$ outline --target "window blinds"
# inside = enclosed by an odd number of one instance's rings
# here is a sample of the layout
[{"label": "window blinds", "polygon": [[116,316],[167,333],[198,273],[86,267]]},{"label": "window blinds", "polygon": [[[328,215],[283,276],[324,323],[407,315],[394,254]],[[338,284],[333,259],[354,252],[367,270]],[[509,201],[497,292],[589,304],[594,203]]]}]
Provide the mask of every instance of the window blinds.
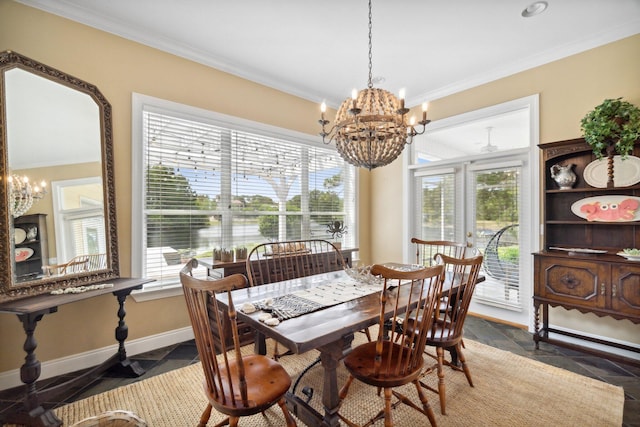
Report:
[{"label": "window blinds", "polygon": [[520,210],[521,166],[516,165],[506,166],[498,168],[472,171],[472,184],[476,195],[474,209],[477,241],[477,246],[482,249],[484,257],[482,270],[487,279],[476,287],[475,298],[486,303],[520,310],[522,305],[519,280],[520,265],[519,222]]},{"label": "window blinds", "polygon": [[[265,241],[311,238],[331,239],[326,226],[330,221],[343,220],[350,231],[355,229],[355,169],[346,164],[333,149],[306,144],[281,136],[265,135],[163,112],[143,111],[143,125],[145,190],[144,213],[146,256],[146,275],[164,284],[177,282],[177,269],[190,257],[210,257],[214,248],[231,249],[238,247],[250,248]],[[349,246],[355,245],[355,233],[348,233],[340,241]]]},{"label": "window blinds", "polygon": [[418,204],[415,211],[419,213],[416,217],[418,223],[415,229],[420,231],[418,237],[424,240],[442,240],[455,241],[456,216],[455,211],[455,174],[453,169],[445,171],[436,171],[432,174],[417,173],[415,189],[417,193],[414,199]]}]

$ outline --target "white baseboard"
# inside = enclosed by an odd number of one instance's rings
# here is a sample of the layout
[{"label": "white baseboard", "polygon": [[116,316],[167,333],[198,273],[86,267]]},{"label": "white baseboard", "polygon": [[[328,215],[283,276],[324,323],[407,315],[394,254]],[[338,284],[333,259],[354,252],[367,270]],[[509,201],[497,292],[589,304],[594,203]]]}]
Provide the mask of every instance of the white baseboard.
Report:
[{"label": "white baseboard", "polygon": [[[61,358],[48,361],[42,363],[40,380],[57,376],[99,365],[117,352],[118,344],[114,344],[109,346]],[[132,356],[174,344],[179,343],[193,339],[193,332],[191,327],[187,327],[178,329],[125,342],[126,346],[127,355]],[[0,372],[0,391],[22,385],[20,378],[20,369],[15,369],[10,371]]]}]

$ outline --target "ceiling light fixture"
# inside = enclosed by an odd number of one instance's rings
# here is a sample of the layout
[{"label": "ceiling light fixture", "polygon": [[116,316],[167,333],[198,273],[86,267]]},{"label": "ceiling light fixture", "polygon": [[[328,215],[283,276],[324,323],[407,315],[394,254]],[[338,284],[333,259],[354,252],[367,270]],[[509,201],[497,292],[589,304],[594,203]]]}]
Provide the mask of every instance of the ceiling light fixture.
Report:
[{"label": "ceiling light fixture", "polygon": [[16,218],[23,215],[32,207],[33,203],[42,199],[47,194],[46,187],[46,182],[43,180],[38,187],[38,185],[33,186],[31,185],[27,176],[12,175],[7,178],[9,184],[10,210],[13,217]]},{"label": "ceiling light fixture", "polygon": [[488,127],[486,128],[487,132],[487,145],[481,147],[481,153],[490,153],[494,152],[498,150],[497,146],[491,144],[491,132],[493,128],[492,127]]},{"label": "ceiling light fixture", "polygon": [[369,65],[368,87],[358,92],[354,88],[351,98],[347,98],[341,105],[337,112],[334,126],[327,131],[326,127],[330,123],[325,118],[326,104],[322,102],[320,123],[322,127],[321,135],[324,143],[328,144],[334,141],[339,154],[346,161],[355,166],[370,169],[387,165],[398,157],[406,144],[410,144],[413,140],[414,136],[424,134],[426,125],[431,122],[427,118],[427,103],[422,104],[422,120],[417,123],[423,126],[420,131],[416,130],[414,117],[407,123],[406,115],[410,110],[404,105],[404,90],[400,90],[400,99],[396,98],[393,94],[385,90],[373,87],[372,68],[372,4],[369,0],[369,23],[368,28],[369,42],[368,67]]},{"label": "ceiling light fixture", "polygon": [[522,11],[521,16],[527,18],[532,17],[540,14],[545,11],[548,7],[548,3],[545,1],[536,1],[530,5]]}]

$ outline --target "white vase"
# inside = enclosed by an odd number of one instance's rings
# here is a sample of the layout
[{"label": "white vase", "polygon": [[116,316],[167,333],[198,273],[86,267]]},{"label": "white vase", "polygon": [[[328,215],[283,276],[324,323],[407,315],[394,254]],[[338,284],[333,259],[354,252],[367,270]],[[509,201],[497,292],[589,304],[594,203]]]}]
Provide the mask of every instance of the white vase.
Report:
[{"label": "white vase", "polygon": [[576,175],[572,169],[575,165],[573,164],[566,165],[556,164],[550,167],[551,176],[561,189],[571,189],[575,183],[576,179]]}]

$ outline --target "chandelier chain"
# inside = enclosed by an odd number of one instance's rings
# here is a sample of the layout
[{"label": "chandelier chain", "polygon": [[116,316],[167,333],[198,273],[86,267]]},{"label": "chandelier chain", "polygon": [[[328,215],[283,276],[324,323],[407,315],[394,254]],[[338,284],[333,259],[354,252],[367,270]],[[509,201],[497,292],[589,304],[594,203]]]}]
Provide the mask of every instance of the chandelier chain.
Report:
[{"label": "chandelier chain", "polygon": [[373,89],[372,76],[372,2],[373,1],[369,0],[369,14],[368,19],[369,17],[368,28],[368,61],[369,61],[368,65],[369,69],[368,80],[368,87]]}]

